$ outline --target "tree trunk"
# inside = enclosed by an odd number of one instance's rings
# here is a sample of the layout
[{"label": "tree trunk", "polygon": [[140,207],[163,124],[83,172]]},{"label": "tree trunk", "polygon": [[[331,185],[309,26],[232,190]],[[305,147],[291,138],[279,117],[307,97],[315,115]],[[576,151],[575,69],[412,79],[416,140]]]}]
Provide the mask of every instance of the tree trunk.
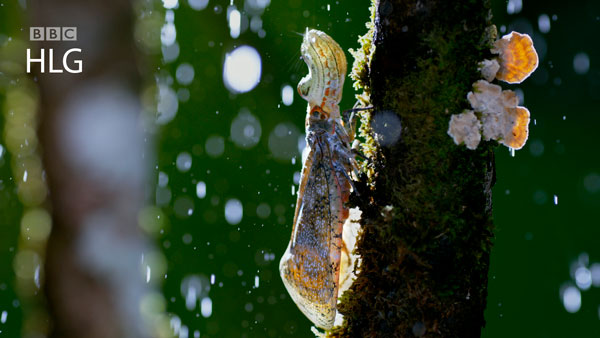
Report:
[{"label": "tree trunk", "polygon": [[[139,307],[145,286],[140,269],[140,260],[146,244],[137,226],[137,212],[143,202],[148,154],[145,150],[145,139],[139,123],[140,107],[138,91],[140,83],[133,37],[133,11],[130,1],[108,0],[79,1],[75,0],[37,0],[32,3],[32,27],[77,27],[77,41],[46,41],[31,50],[38,57],[41,48],[45,49],[45,72],[36,62],[32,65],[40,84],[41,114],[40,134],[52,208],[53,227],[47,245],[45,289],[52,319],[50,337],[86,337],[99,338],[144,337],[148,335],[141,322]],[[67,66],[63,65],[63,57],[70,48],[80,48],[82,53],[72,52],[67,58]],[[76,60],[82,60],[82,73],[68,73],[66,67],[77,71]],[[53,69],[63,69],[62,73],[50,73],[50,49],[53,54]]]},{"label": "tree trunk", "polygon": [[363,152],[373,160],[365,166],[365,173],[351,202],[362,209],[362,231],[357,243],[357,251],[362,258],[357,278],[349,291],[343,295],[340,310],[345,316],[344,324],[333,331],[332,335],[356,337],[479,337],[485,323],[483,315],[486,304],[489,257],[493,236],[491,188],[494,182],[493,142],[482,142],[475,151],[456,145],[447,133],[450,117],[469,107],[466,97],[474,82],[481,78],[476,66],[489,54],[490,43],[495,37],[495,31],[490,22],[490,9],[487,0],[382,0],[374,2],[371,28],[361,41],[362,47],[355,55],[353,77],[364,91],[360,98],[368,105],[374,106],[374,113],[362,115]]}]

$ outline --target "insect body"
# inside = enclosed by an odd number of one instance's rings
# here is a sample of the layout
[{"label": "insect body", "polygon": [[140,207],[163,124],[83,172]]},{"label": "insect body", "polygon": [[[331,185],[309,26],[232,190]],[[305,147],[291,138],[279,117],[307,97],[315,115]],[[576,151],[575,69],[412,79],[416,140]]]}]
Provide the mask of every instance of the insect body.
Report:
[{"label": "insect body", "polygon": [[345,204],[348,200],[351,190],[350,172],[357,167],[350,146],[354,134],[346,123],[342,122],[339,107],[347,64],[343,50],[330,36],[318,30],[307,30],[301,46],[302,57],[309,68],[309,74],[301,80],[298,86],[298,92],[308,103],[306,127],[308,154],[303,164],[291,239],[287,249],[280,262],[280,273],[286,289],[300,309],[316,326],[327,329],[332,327],[335,319],[340,281],[340,260],[343,250],[347,250],[342,239],[343,224],[348,217],[348,210]]}]

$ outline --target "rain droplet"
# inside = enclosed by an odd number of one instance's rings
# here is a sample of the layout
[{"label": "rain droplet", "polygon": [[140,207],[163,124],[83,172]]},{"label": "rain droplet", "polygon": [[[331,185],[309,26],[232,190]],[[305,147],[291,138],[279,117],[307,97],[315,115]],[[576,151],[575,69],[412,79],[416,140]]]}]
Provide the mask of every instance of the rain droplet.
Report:
[{"label": "rain droplet", "polygon": [[239,37],[240,33],[241,23],[241,14],[234,6],[229,12],[228,18],[229,20],[230,36],[235,39]]},{"label": "rain droplet", "polygon": [[192,83],[195,74],[193,66],[188,63],[182,63],[177,67],[176,72],[176,77],[178,82],[183,85],[188,85]]},{"label": "rain droplet", "polygon": [[298,139],[300,136],[300,132],[296,126],[290,123],[279,123],[269,135],[268,146],[275,158],[288,162],[294,157],[298,155]]},{"label": "rain droplet", "polygon": [[599,191],[600,191],[600,176],[596,173],[591,173],[588,175],[584,177],[583,183],[586,190],[591,193],[595,193]]},{"label": "rain droplet", "polygon": [[186,102],[188,101],[190,97],[190,93],[188,89],[186,88],[179,88],[177,91],[177,96],[180,102]]},{"label": "rain droplet", "polygon": [[509,0],[507,4],[507,13],[510,14],[515,14],[519,13],[522,9],[522,0]]},{"label": "rain droplet", "polygon": [[165,173],[161,171],[158,175],[158,183],[159,187],[166,187],[168,183],[169,179],[168,175]]},{"label": "rain droplet", "polygon": [[201,302],[201,313],[203,317],[207,318],[211,316],[212,312],[212,300],[208,297],[204,297]]},{"label": "rain droplet", "polygon": [[163,45],[161,48],[162,53],[163,57],[165,63],[169,63],[174,61],[178,58],[180,51],[180,50],[179,46],[177,42],[174,42],[174,43],[168,46]]},{"label": "rain droplet", "polygon": [[205,9],[207,7],[209,0],[188,0],[188,3],[191,8],[198,11],[201,10]]},{"label": "rain droplet", "polygon": [[544,145],[542,141],[537,139],[531,141],[529,147],[530,152],[534,157],[538,157],[542,155],[544,151]]},{"label": "rain droplet", "polygon": [[376,134],[376,138],[378,142],[382,145],[387,146],[391,146],[397,142],[401,135],[401,123],[399,117],[392,111],[382,111],[377,113],[373,116],[372,127]]},{"label": "rain droplet", "polygon": [[582,75],[587,73],[590,67],[590,61],[589,56],[585,53],[582,52],[575,55],[573,61],[573,67],[576,73]]},{"label": "rain droplet", "polygon": [[165,46],[169,46],[173,44],[175,42],[176,38],[176,30],[175,26],[173,22],[166,22],[161,29],[161,43]]},{"label": "rain droplet", "polygon": [[578,287],[582,290],[587,290],[591,287],[592,283],[592,275],[590,271],[586,267],[580,266],[575,272],[575,280]]},{"label": "rain droplet", "polygon": [[573,286],[569,286],[565,288],[562,294],[562,298],[563,304],[567,312],[571,313],[575,313],[580,310],[581,304],[581,295],[580,290]]},{"label": "rain droplet", "polygon": [[157,206],[165,206],[169,204],[172,197],[172,193],[168,187],[158,187],[156,190],[156,195],[155,202]]},{"label": "rain droplet", "polygon": [[163,5],[165,9],[172,9],[178,6],[178,0],[163,0]]},{"label": "rain droplet", "polygon": [[591,277],[593,286],[598,287],[600,287],[600,263],[595,263],[590,266]]},{"label": "rain droplet", "polygon": [[546,14],[541,14],[538,18],[538,27],[541,33],[547,33],[550,31],[551,25],[549,16]]},{"label": "rain droplet", "polygon": [[235,93],[244,93],[250,91],[259,83],[261,75],[261,59],[259,54],[256,49],[250,46],[244,45],[235,49],[230,53],[226,54],[225,58],[223,74],[224,83],[229,90]]},{"label": "rain droplet", "polygon": [[179,197],[175,200],[173,208],[175,212],[176,216],[177,216],[182,219],[186,219],[187,218],[193,214],[194,206],[193,202],[190,198],[183,196],[184,197]]},{"label": "rain droplet", "polygon": [[181,152],[177,157],[176,162],[176,166],[180,172],[185,172],[189,171],[192,165],[192,159],[191,155],[187,152]]},{"label": "rain droplet", "polygon": [[249,110],[243,108],[239,114],[233,120],[230,131],[233,142],[238,146],[245,149],[251,148],[259,142],[262,131],[260,123],[255,116],[251,114]]},{"label": "rain droplet", "polygon": [[293,103],[294,96],[294,92],[293,88],[289,85],[285,85],[282,89],[282,94],[281,92],[282,99],[282,103],[283,101],[284,105],[289,106]]},{"label": "rain droplet", "polygon": [[206,186],[205,182],[201,181],[197,183],[196,188],[196,194],[198,198],[203,199],[206,195]]},{"label": "rain droplet", "polygon": [[251,31],[255,32],[259,32],[261,30],[262,26],[262,20],[260,16],[256,15],[254,17],[253,15],[250,21],[250,27]]},{"label": "rain droplet", "polygon": [[218,157],[223,154],[224,150],[224,141],[223,137],[216,135],[209,137],[206,142],[205,146],[207,154],[212,157]]},{"label": "rain droplet", "polygon": [[159,97],[157,109],[158,115],[156,120],[156,124],[163,125],[171,121],[175,116],[178,109],[178,101],[176,93],[173,89],[166,85],[162,84],[163,85],[159,85]]},{"label": "rain droplet", "polygon": [[542,190],[536,190],[533,195],[533,199],[536,204],[541,205],[545,204],[547,200],[547,193]]},{"label": "rain droplet", "polygon": [[263,219],[267,218],[271,214],[271,210],[270,206],[266,203],[260,203],[257,207],[256,212],[258,217],[262,218]]},{"label": "rain droplet", "polygon": [[235,225],[240,223],[242,219],[243,215],[243,208],[242,204],[239,200],[235,199],[231,199],[226,202],[225,209],[225,215],[226,221],[230,224]]}]

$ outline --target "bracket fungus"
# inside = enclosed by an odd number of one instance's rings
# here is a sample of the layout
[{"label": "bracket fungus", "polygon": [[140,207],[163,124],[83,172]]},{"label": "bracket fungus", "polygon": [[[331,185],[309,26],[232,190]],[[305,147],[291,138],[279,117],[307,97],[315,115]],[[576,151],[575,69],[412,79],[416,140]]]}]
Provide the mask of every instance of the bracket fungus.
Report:
[{"label": "bracket fungus", "polygon": [[448,132],[453,138],[455,143],[458,144],[464,143],[466,147],[473,150],[476,149],[481,139],[481,123],[477,118],[477,117],[471,109],[460,114],[452,115]]},{"label": "bracket fungus", "polygon": [[489,83],[495,79],[510,83],[519,83],[526,79],[538,66],[538,56],[534,48],[531,38],[526,34],[511,32],[495,42],[491,52],[500,56],[491,60],[485,60],[479,63],[479,70],[483,78],[473,83],[473,90],[467,94],[467,98],[473,110],[466,110],[462,113],[453,115],[450,119],[448,133],[457,145],[464,143],[468,149],[476,149],[482,137],[486,141],[495,140],[512,149],[522,149],[528,137],[528,126],[530,118],[530,114],[527,108],[518,106],[518,98],[514,91],[504,90],[498,85]]},{"label": "bracket fungus", "polygon": [[511,84],[520,83],[526,79],[538,67],[538,56],[533,44],[533,42],[529,35],[516,32],[511,32],[495,42],[491,52],[499,55],[498,59],[500,68],[496,75],[497,79]]}]

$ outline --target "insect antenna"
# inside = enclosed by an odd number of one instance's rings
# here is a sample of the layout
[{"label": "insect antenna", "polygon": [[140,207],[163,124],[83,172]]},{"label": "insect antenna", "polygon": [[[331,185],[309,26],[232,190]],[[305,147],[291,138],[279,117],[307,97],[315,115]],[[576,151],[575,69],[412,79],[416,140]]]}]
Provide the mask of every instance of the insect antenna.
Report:
[{"label": "insect antenna", "polygon": [[[287,68],[289,73],[298,73],[303,65],[300,49],[296,49],[293,56],[286,64],[286,68]],[[288,38],[297,39],[297,35],[303,38],[303,34],[298,32],[292,31],[294,32],[289,32],[286,34]]]}]

